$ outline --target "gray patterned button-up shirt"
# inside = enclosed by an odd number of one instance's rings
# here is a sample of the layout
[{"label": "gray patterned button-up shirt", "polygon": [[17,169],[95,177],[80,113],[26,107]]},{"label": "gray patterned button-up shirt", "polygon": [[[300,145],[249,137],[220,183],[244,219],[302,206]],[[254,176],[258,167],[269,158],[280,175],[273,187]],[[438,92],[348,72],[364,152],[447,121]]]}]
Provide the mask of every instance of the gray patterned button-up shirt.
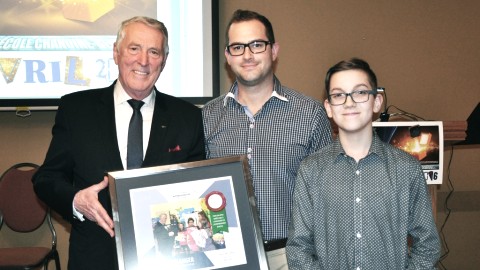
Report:
[{"label": "gray patterned button-up shirt", "polygon": [[[289,269],[358,270],[369,269],[434,269],[440,254],[440,244],[425,180],[419,162],[409,154],[381,141],[376,133],[368,155],[357,163],[354,159],[346,155],[338,140],[303,161],[299,170],[296,184],[288,242],[286,247]],[[413,243],[409,252],[407,242],[407,234],[412,237]]]},{"label": "gray patterned button-up shirt", "polygon": [[296,173],[300,163],[305,157],[331,142],[331,126],[323,106],[320,102],[282,86],[276,77],[274,80],[274,90],[271,97],[257,113],[253,115],[235,99],[238,88],[235,82],[231,88],[230,92],[211,101],[204,106],[202,111],[204,124],[206,152],[207,158],[215,158],[235,155],[246,154],[248,158],[258,207],[264,240],[281,239],[287,237],[293,191],[295,184]]}]

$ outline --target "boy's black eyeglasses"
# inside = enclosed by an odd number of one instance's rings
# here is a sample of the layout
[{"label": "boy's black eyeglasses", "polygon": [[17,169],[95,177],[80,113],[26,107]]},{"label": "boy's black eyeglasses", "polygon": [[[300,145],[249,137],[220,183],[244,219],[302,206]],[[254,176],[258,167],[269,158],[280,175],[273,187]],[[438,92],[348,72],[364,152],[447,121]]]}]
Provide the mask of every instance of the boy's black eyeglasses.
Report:
[{"label": "boy's black eyeglasses", "polygon": [[345,104],[348,96],[350,96],[351,97],[353,102],[358,103],[363,103],[368,101],[370,95],[376,95],[378,91],[374,90],[358,90],[348,93],[342,93],[344,92],[331,94],[328,97],[328,98],[330,105],[336,106]]}]

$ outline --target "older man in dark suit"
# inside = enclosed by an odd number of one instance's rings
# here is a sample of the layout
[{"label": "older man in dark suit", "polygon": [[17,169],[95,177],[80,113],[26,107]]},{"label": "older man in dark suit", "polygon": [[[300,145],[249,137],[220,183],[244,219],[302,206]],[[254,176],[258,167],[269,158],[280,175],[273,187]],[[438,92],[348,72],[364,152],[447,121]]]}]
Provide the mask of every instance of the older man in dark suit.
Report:
[{"label": "older man in dark suit", "polygon": [[[104,172],[140,167],[163,165],[204,159],[203,127],[200,110],[192,104],[159,92],[154,85],[164,68],[168,54],[168,34],[164,24],[152,18],[135,17],[123,22],[118,32],[113,51],[114,60],[119,69],[119,78],[108,88],[83,91],[64,96],[61,100],[52,132],[53,136],[45,161],[33,179],[35,191],[40,198],[72,224],[70,239],[68,268],[72,270],[101,269],[116,270],[116,253],[110,200],[107,187],[108,181]],[[141,115],[139,128],[134,128],[141,143],[137,143],[137,164],[129,165],[132,158],[130,136],[132,132],[129,127],[133,114]],[[134,109],[132,103],[140,103],[139,108]]]},{"label": "older man in dark suit", "polygon": [[175,233],[166,222],[167,220],[167,216],[165,213],[161,213],[158,220],[155,224],[153,228],[154,238],[155,238],[157,251],[163,256],[168,258],[168,257],[172,256],[173,247],[175,238],[174,239]]}]

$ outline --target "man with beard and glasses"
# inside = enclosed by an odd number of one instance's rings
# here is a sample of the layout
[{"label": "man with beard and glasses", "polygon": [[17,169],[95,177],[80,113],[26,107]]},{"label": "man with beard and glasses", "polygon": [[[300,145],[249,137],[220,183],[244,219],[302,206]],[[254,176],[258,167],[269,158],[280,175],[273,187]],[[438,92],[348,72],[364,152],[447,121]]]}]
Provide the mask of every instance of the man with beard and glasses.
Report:
[{"label": "man with beard and glasses", "polygon": [[259,212],[264,243],[270,269],[287,269],[285,247],[290,216],[290,211],[297,170],[301,160],[332,141],[332,133],[330,123],[321,102],[305,96],[282,85],[274,74],[273,67],[279,52],[279,45],[275,40],[272,25],[266,17],[255,12],[246,10],[237,10],[229,22],[226,33],[225,57],[236,78],[228,93],[208,102],[202,110],[203,116],[207,159],[243,154],[247,155]]}]

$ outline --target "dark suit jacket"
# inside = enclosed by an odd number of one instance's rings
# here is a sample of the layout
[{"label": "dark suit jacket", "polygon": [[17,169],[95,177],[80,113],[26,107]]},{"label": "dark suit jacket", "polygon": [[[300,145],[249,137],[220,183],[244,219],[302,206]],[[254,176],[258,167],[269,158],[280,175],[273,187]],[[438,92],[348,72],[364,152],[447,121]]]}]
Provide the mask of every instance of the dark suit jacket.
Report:
[{"label": "dark suit jacket", "polygon": [[[123,170],[116,133],[113,91],[115,83],[106,88],[83,91],[66,95],[61,100],[52,131],[53,137],[44,163],[33,178],[34,188],[37,195],[53,209],[72,224],[69,252],[69,269],[90,270],[117,269],[115,242],[101,227],[88,220],[81,222],[73,218],[72,205],[74,195],[80,190],[100,182],[103,178],[105,172]],[[157,91],[149,143],[142,167],[172,164],[205,159],[204,149],[203,128],[200,109],[189,103]],[[111,205],[107,187],[98,194],[100,203],[111,214]]]},{"label": "dark suit jacket", "polygon": [[170,232],[174,232],[169,229],[167,229],[165,225],[160,223],[161,222],[156,222],[153,229],[154,236],[159,253],[167,257],[171,257],[175,239],[174,237],[169,235]]}]

